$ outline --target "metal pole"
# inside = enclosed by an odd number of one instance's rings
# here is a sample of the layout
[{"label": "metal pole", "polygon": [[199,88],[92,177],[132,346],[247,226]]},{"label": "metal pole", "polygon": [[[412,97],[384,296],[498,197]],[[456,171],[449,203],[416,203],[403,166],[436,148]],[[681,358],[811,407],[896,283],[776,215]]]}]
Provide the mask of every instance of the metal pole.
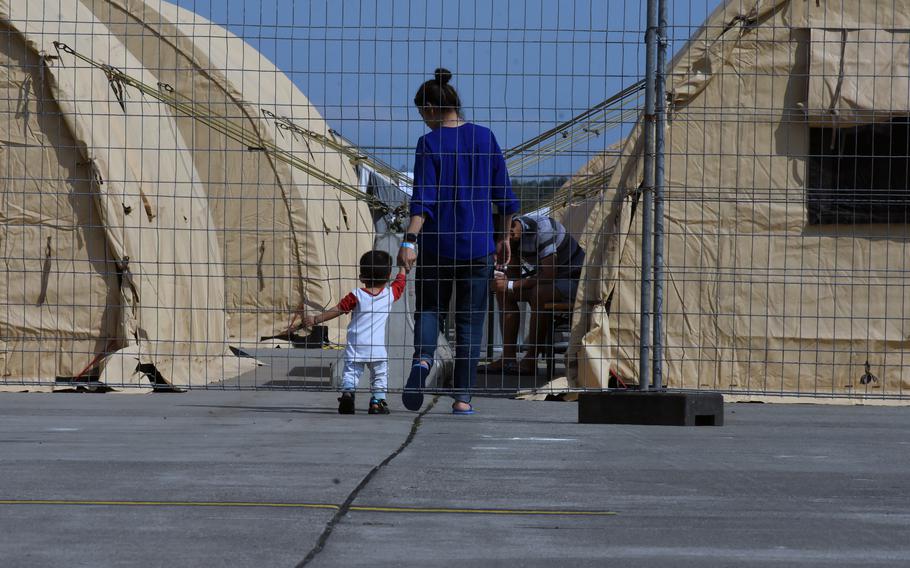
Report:
[{"label": "metal pole", "polygon": [[491,290],[488,296],[487,317],[487,343],[486,356],[492,362],[494,355],[493,351],[494,347],[495,323],[496,315],[496,310],[495,293]]},{"label": "metal pole", "polygon": [[655,158],[654,203],[654,254],[653,341],[653,358],[652,362],[653,384],[654,389],[663,389],[663,313],[664,291],[664,238],[665,162],[665,139],[667,120],[666,74],[668,41],[667,36],[667,0],[658,0],[657,62],[655,94],[656,98]]},{"label": "metal pole", "polygon": [[642,207],[642,249],[641,272],[640,325],[640,338],[639,389],[643,391],[649,390],[651,381],[650,358],[650,316],[652,304],[651,284],[652,270],[653,193],[655,181],[654,161],[655,155],[655,110],[657,55],[657,0],[647,0],[647,29],[645,34],[646,52],[646,75],[645,108],[643,124],[644,128],[644,172],[641,191]]}]

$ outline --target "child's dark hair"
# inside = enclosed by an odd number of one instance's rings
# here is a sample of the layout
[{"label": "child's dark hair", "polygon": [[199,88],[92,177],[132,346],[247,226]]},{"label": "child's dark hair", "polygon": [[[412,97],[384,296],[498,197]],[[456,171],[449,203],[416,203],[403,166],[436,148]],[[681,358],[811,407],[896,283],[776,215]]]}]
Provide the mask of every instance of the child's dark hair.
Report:
[{"label": "child's dark hair", "polygon": [[452,72],[444,68],[439,68],[434,71],[434,78],[425,82],[420,86],[414,99],[415,106],[423,108],[432,107],[443,109],[453,109],[461,116],[461,102],[458,94],[454,87],[448,84],[452,77]]},{"label": "child's dark hair", "polygon": [[388,282],[391,274],[391,267],[392,261],[391,257],[387,252],[379,250],[372,250],[363,254],[360,259],[360,279],[366,286],[371,287],[379,286]]}]

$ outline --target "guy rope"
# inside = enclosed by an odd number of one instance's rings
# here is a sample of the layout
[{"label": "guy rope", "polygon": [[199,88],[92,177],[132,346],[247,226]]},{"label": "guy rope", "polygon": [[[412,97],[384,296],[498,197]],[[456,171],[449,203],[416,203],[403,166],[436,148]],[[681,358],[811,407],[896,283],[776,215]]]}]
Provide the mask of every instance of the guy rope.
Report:
[{"label": "guy rope", "polygon": [[[124,86],[131,87],[143,94],[168,106],[181,115],[190,117],[246,147],[249,151],[259,151],[267,153],[277,160],[297,169],[356,199],[364,201],[384,213],[391,211],[389,206],[371,195],[365,193],[355,186],[324,171],[289,151],[264,138],[251,129],[245,128],[206,105],[182,96],[169,84],[160,82],[153,86],[141,81],[117,68],[97,61],[76,51],[64,43],[53,42],[57,51],[66,53],[104,72],[121,107],[125,109]],[[353,165],[364,164],[398,183],[406,181],[406,177],[390,166],[361,152],[357,148],[333,139],[333,131],[329,131],[329,136],[301,127],[290,120],[266,109],[260,109],[264,117],[275,122],[277,128],[295,135],[299,135],[339,152],[348,157]]]},{"label": "guy rope", "polygon": [[640,109],[638,103],[644,88],[644,81],[639,81],[613,95],[595,106],[523,143],[504,152],[510,174],[516,176],[528,168],[550,157],[563,153],[580,144],[602,135],[613,128],[628,123],[639,115]]},{"label": "guy rope", "polygon": [[[130,87],[151,98],[172,108],[176,113],[196,120],[253,151],[265,152],[275,159],[299,170],[356,199],[364,201],[384,214],[391,212],[392,208],[377,198],[315,166],[297,155],[260,136],[255,130],[245,128],[206,105],[183,96],[170,84],[162,82],[150,85],[113,66],[95,60],[78,52],[64,43],[54,41],[56,49],[100,70],[104,73],[121,108],[126,109],[124,86]],[[626,123],[640,113],[638,102],[644,85],[642,81],[629,86],[588,110],[525,142],[504,152],[510,174],[515,176],[546,159],[565,152],[586,141],[602,135],[606,131]],[[347,157],[353,165],[363,164],[400,185],[412,183],[408,176],[388,164],[360,150],[333,130],[329,129],[327,135],[302,127],[291,120],[265,108],[260,108],[263,117],[274,122],[276,128],[334,150]],[[554,194],[548,203],[557,205],[584,198],[601,190],[612,174],[612,167],[604,171],[573,183]]]}]

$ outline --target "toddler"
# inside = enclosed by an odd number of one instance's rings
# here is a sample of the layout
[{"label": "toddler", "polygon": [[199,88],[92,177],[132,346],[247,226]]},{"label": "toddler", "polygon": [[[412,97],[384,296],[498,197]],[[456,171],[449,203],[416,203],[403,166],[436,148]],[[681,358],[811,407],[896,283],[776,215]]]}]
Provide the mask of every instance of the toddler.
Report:
[{"label": "toddler", "polygon": [[391,256],[384,251],[373,250],[364,254],[360,260],[360,280],[364,286],[348,294],[335,307],[320,314],[303,318],[304,325],[309,328],[338,317],[343,314],[351,313],[352,317],[347,329],[347,345],[345,350],[342,383],[342,392],[339,402],[338,412],[342,414],[355,414],[354,393],[365,367],[369,367],[371,372],[371,397],[368,414],[390,414],[386,399],[388,368],[388,357],[385,344],[386,326],[393,303],[401,297],[406,285],[406,269],[401,267],[397,276],[389,287],[388,283],[391,273]]}]

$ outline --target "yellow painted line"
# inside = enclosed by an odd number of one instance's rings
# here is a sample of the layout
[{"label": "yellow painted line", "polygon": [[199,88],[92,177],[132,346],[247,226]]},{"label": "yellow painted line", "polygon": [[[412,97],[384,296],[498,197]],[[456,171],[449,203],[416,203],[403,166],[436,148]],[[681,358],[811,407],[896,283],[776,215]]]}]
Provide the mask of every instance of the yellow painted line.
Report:
[{"label": "yellow painted line", "polygon": [[613,511],[556,510],[534,509],[485,509],[463,508],[445,508],[397,507],[362,506],[351,506],[350,511],[367,512],[400,513],[463,514],[527,516],[539,515],[562,516],[612,516],[619,514]]},{"label": "yellow painted line", "polygon": [[74,505],[97,506],[147,506],[170,507],[256,507],[289,508],[318,509],[337,510],[340,506],[332,504],[300,503],[243,502],[204,502],[182,501],[116,501],[94,500],[0,500],[0,505]]},{"label": "yellow painted line", "polygon": [[[308,503],[240,502],[152,501],[77,500],[64,500],[0,500],[0,505],[46,505],[69,506],[123,506],[176,507],[251,507],[338,510],[340,506],[332,504]],[[349,511],[358,512],[430,514],[461,514],[519,516],[615,516],[618,512],[610,511],[561,510],[531,509],[497,509],[465,508],[419,507],[350,506]]]}]

